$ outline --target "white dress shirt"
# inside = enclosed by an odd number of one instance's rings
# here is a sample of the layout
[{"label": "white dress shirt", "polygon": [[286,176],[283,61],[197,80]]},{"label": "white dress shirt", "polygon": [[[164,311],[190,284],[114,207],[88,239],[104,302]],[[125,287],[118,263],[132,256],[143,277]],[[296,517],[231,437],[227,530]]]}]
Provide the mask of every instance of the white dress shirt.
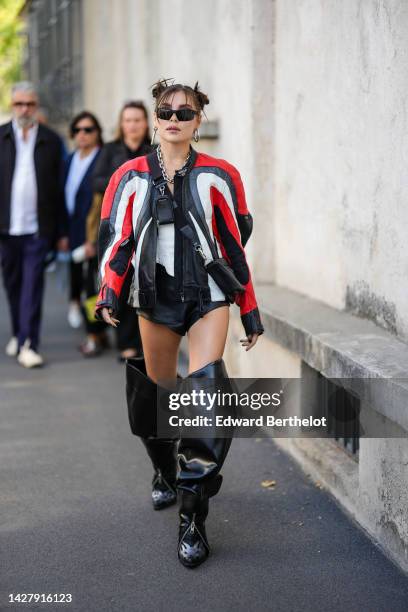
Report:
[{"label": "white dress shirt", "polygon": [[14,132],[16,153],[15,165],[12,182],[10,212],[10,221],[9,234],[14,235],[30,234],[38,232],[37,189],[37,184],[34,161],[34,151],[38,128],[38,123],[28,129],[27,140],[23,140],[23,131],[14,118],[12,122]]},{"label": "white dress shirt", "polygon": [[99,147],[95,147],[88,155],[82,158],[80,157],[79,150],[75,152],[71,161],[65,187],[65,193],[66,205],[69,215],[72,216],[74,212],[76,195],[80,185],[88,169],[99,149]]}]

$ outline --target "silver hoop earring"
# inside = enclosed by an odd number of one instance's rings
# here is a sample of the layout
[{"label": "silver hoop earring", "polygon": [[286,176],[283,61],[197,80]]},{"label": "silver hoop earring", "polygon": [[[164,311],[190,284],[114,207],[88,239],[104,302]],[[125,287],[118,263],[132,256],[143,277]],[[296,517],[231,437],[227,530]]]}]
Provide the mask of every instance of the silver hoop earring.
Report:
[{"label": "silver hoop earring", "polygon": [[196,128],[193,133],[194,140],[195,142],[199,142],[200,138],[200,135],[199,130],[200,129]]},{"label": "silver hoop earring", "polygon": [[154,143],[157,130],[157,127],[154,127],[153,134],[151,140],[151,144],[153,147]]}]

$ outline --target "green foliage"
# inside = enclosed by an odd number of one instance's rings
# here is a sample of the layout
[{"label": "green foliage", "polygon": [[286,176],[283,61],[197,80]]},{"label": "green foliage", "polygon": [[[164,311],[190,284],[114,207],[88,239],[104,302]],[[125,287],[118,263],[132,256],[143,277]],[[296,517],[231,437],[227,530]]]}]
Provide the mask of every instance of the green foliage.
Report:
[{"label": "green foliage", "polygon": [[24,44],[24,24],[19,16],[19,12],[24,3],[23,0],[0,0],[0,108],[4,110],[8,109],[10,101],[10,89],[12,84],[22,78],[22,63]]}]

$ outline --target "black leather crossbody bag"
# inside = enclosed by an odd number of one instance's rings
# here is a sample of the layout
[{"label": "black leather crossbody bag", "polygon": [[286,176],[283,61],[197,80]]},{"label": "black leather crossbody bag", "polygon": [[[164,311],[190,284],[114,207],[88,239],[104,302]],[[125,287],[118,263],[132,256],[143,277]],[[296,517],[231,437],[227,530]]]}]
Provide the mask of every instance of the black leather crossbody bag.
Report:
[{"label": "black leather crossbody bag", "polygon": [[203,251],[201,244],[196,239],[193,230],[182,210],[173,199],[168,198],[164,193],[165,188],[167,183],[163,177],[161,169],[157,159],[157,154],[155,151],[147,156],[148,163],[152,172],[153,183],[155,187],[160,193],[160,197],[155,198],[154,214],[158,223],[168,223],[174,221],[174,210],[169,211],[170,207],[177,208],[180,216],[184,224],[179,230],[188,238],[192,244],[194,249],[200,256],[205,269],[219,287],[225,294],[227,299],[230,303],[234,303],[236,294],[240,294],[245,292],[245,288],[236,277],[234,272],[224,257],[215,257],[207,262],[208,258]]},{"label": "black leather crossbody bag", "polygon": [[206,271],[213,279],[219,287],[225,294],[229,302],[232,303],[235,301],[235,295],[241,293],[245,293],[245,288],[236,277],[232,269],[229,265],[225,258],[221,257],[214,258],[207,263],[207,258],[202,249],[201,245],[192,238],[190,232],[192,228],[184,226],[184,227],[180,229],[186,237],[190,239],[193,244],[194,250],[199,253]]}]

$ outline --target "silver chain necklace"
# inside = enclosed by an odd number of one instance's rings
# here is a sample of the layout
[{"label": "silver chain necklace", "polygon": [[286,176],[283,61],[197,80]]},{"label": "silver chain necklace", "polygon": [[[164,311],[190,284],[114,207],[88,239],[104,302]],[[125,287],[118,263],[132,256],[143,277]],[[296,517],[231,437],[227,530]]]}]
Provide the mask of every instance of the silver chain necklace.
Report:
[{"label": "silver chain necklace", "polygon": [[[163,178],[168,182],[172,184],[173,182],[174,184],[174,175],[171,179],[167,173],[164,163],[160,144],[156,148],[159,165],[162,171]],[[191,153],[190,149],[189,152],[183,165],[181,169],[180,170],[176,170],[179,174],[183,174],[183,169],[185,174],[186,167],[189,161]]]}]

